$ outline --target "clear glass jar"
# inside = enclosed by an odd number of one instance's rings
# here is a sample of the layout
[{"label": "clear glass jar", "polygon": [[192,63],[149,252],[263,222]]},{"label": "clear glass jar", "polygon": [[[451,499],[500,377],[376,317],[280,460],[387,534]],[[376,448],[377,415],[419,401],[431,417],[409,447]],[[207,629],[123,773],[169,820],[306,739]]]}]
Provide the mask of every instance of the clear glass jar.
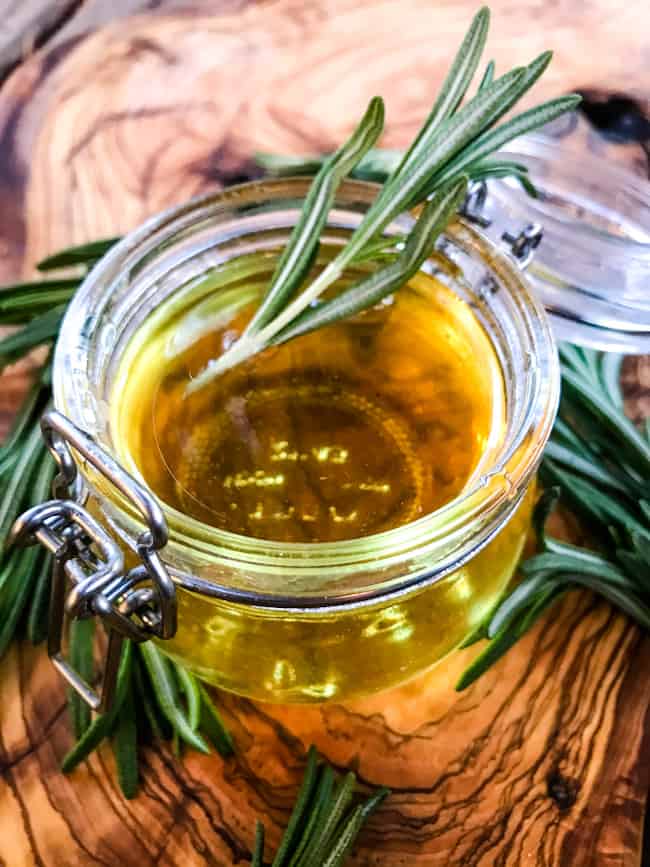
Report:
[{"label": "clear glass jar", "polygon": [[[560,372],[546,314],[532,296],[514,262],[471,226],[459,221],[439,240],[437,257],[426,266],[470,306],[494,345],[506,387],[506,424],[497,441],[490,443],[480,472],[458,498],[437,511],[402,527],[371,536],[333,543],[287,544],[248,538],[215,529],[162,505],[169,528],[169,542],[161,554],[178,588],[178,631],[172,639],[160,643],[161,648],[213,684],[257,699],[286,702],[313,702],[365,694],[398,684],[428,668],[458,646],[491,607],[512,576],[530,524],[535,473],[556,414]],[[113,388],[122,354],[137,329],[179,285],[232,257],[281,245],[288,237],[309,184],[303,178],[247,184],[197,199],[152,219],[117,245],[88,276],[66,314],[57,348],[53,381],[55,407],[115,457],[110,405],[120,397]],[[79,461],[92,504],[128,548],[144,528],[126,501],[88,466]],[[347,181],[341,188],[327,225],[338,232],[355,228],[377,191],[375,185]],[[404,215],[389,230],[398,231],[410,217]]]}]

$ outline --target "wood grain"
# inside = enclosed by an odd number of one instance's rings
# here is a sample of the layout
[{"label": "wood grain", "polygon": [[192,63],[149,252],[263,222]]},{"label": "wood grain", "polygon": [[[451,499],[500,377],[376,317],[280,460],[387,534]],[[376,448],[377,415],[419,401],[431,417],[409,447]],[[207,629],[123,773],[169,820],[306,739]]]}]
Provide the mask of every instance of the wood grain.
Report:
[{"label": "wood grain", "polygon": [[[456,654],[431,673],[391,693],[345,705],[305,709],[256,704],[223,693],[217,699],[237,743],[237,757],[228,761],[190,753],[182,764],[158,746],[143,754],[143,794],[128,804],[117,793],[110,752],[105,749],[67,779],[57,768],[71,741],[62,689],[40,649],[15,647],[1,664],[0,747],[0,865],[60,867],[83,865],[225,865],[247,863],[256,815],[266,820],[274,844],[286,820],[302,772],[305,748],[313,741],[335,765],[354,767],[365,785],[390,784],[394,792],[363,835],[352,863],[369,867],[539,865],[550,867],[638,867],[645,797],[650,779],[650,642],[624,618],[588,596],[574,594],[471,690],[457,696],[451,686],[474,651]],[[34,259],[63,245],[130,228],[157,209],[251,171],[251,153],[258,148],[301,152],[329,147],[349,129],[367,98],[377,91],[388,97],[388,144],[402,145],[421,119],[474,4],[415,0],[269,0],[248,5],[188,4],[181,14],[158,13],[115,23],[84,38],[38,53],[15,72],[0,93],[0,280],[28,272]],[[650,86],[639,28],[647,4],[634,0],[613,14],[609,0],[592,0],[584,5],[495,2],[490,51],[503,67],[529,58],[547,45],[556,47],[556,60],[541,95],[584,86],[621,88],[648,99]],[[647,412],[650,390],[648,360],[630,360],[626,372],[631,412]],[[28,364],[5,375],[0,384],[0,423],[5,424],[25,382]]]}]

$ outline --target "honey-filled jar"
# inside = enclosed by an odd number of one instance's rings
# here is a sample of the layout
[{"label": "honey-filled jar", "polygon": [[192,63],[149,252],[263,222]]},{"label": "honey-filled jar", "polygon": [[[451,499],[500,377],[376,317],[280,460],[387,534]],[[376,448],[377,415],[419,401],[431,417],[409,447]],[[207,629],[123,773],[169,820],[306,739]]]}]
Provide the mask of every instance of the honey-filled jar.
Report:
[{"label": "honey-filled jar", "polygon": [[[69,307],[58,340],[53,377],[55,411],[46,418],[46,434],[72,480],[75,464],[80,531],[122,550],[99,577],[79,563],[61,571],[71,587],[65,609],[75,617],[100,610],[113,631],[158,641],[162,649],[208,682],[243,695],[278,703],[338,700],[386,689],[419,674],[453,651],[479,624],[511,580],[530,526],[535,473],[555,417],[560,382],[556,349],[547,316],[530,291],[515,260],[464,219],[449,227],[426,264],[408,284],[369,310],[256,355],[194,392],[188,386],[199,371],[236,341],[254,311],[299,214],[309,181],[289,179],[249,183],[198,199],[155,218],[125,238],[92,270]],[[357,225],[377,192],[374,185],[350,180],[339,189],[313,270],[322,269]],[[342,275],[335,291],[374,265],[361,261]],[[412,218],[405,214],[387,232],[403,233]]]}]

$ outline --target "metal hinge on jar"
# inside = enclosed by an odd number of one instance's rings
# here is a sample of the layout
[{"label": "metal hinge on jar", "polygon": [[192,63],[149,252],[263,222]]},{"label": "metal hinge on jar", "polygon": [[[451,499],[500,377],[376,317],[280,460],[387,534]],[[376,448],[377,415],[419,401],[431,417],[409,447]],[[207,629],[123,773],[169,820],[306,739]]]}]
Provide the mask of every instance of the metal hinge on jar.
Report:
[{"label": "metal hinge on jar", "polygon": [[[526,268],[530,263],[543,237],[543,227],[537,223],[529,223],[518,231],[503,230],[500,240],[522,269]],[[461,210],[462,215],[469,221],[483,229],[487,229],[492,225],[492,221],[484,212],[488,192],[485,180],[471,183]]]},{"label": "metal hinge on jar", "polygon": [[[48,634],[48,653],[56,668],[74,690],[95,710],[104,711],[112,704],[124,638],[140,642],[155,636],[166,640],[176,633],[177,617],[175,586],[159,555],[168,538],[167,525],[159,505],[149,492],[125,471],[93,440],[57,411],[48,411],[41,421],[43,436],[60,469],[53,483],[54,499],[31,508],[15,521],[11,534],[13,544],[24,546],[40,543],[53,555],[53,565]],[[85,507],[76,502],[74,490],[79,475],[75,456],[90,465],[124,497],[144,521],[146,528],[137,539],[136,550],[141,563],[127,571],[122,549]],[[108,644],[101,685],[97,691],[87,683],[63,656],[63,640],[66,617],[82,619],[98,616],[107,628]]]}]

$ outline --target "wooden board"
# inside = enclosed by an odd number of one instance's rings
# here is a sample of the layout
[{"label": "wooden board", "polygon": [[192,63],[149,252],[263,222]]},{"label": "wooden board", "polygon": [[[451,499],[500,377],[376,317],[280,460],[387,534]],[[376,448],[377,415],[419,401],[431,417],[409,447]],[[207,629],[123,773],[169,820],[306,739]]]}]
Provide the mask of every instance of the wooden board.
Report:
[{"label": "wooden board", "polygon": [[[643,818],[650,774],[650,640],[604,604],[575,593],[493,671],[460,697],[451,686],[473,652],[457,654],[433,672],[391,693],[344,705],[305,709],[256,704],[224,694],[217,698],[237,743],[237,756],[229,761],[190,754],[182,764],[160,747],[145,752],[143,794],[127,804],[117,792],[109,750],[104,750],[67,779],[56,768],[71,741],[61,688],[40,649],[15,647],[1,664],[0,749],[0,865],[62,867],[76,865],[225,865],[247,863],[256,815],[264,818],[276,843],[293,801],[307,744],[314,742],[335,765],[354,767],[365,785],[391,785],[394,793],[364,833],[352,863],[369,867],[537,865],[576,867],[638,866]],[[156,14],[121,21],[84,38],[37,54],[13,73],[0,94],[1,280],[27,272],[36,257],[66,244],[128,229],[155,210],[249,171],[254,149],[321,150],[340,140],[373,92],[387,96],[389,119],[388,144],[403,144],[422,118],[474,4],[415,0],[269,0],[258,4],[195,4],[200,13]],[[502,67],[527,59],[549,45],[557,49],[556,63],[539,92],[546,95],[580,86],[619,88],[648,99],[650,87],[640,29],[647,3],[634,0],[613,12],[609,0],[593,0],[579,7],[496,2],[490,49]],[[0,381],[0,421],[5,425],[26,381],[28,365],[22,365]],[[650,395],[647,360],[628,364],[627,378],[636,412],[645,411]]]}]

